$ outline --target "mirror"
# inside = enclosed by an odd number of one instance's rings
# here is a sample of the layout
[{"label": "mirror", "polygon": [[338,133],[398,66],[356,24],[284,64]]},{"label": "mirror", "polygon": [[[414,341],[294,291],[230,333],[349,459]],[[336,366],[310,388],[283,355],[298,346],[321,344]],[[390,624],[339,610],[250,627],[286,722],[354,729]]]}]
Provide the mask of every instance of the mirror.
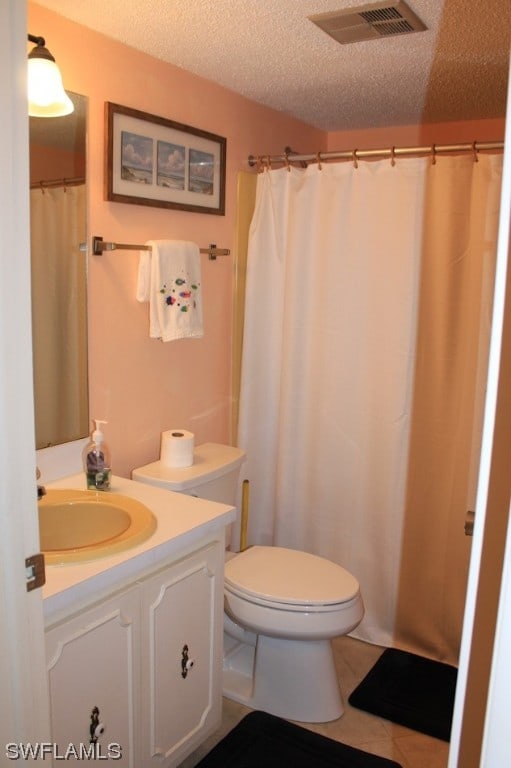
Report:
[{"label": "mirror", "polygon": [[30,188],[32,311],[33,355],[36,449],[40,449],[85,437],[89,431],[87,354],[87,300],[86,251],[79,246],[87,242],[86,137],[87,97],[68,93],[76,108],[71,115],[55,118],[30,118]]}]

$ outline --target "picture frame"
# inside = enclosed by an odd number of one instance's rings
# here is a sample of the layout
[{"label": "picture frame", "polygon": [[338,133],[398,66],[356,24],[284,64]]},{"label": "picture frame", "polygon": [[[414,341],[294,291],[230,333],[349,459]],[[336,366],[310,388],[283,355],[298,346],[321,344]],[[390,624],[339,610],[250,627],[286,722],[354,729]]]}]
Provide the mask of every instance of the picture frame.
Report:
[{"label": "picture frame", "polygon": [[172,120],[109,102],[105,102],[106,139],[105,200],[218,215],[225,215],[226,138]]}]

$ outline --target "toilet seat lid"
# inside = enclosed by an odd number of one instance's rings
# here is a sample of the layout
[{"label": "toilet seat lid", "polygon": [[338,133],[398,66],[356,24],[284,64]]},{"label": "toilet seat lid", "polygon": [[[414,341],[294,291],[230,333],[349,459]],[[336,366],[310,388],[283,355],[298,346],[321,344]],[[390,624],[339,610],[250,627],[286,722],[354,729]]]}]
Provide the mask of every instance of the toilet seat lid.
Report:
[{"label": "toilet seat lid", "polygon": [[355,577],[339,565],[321,557],[308,553],[285,548],[264,546],[254,546],[234,557],[225,564],[225,582],[226,588],[259,600],[298,605],[333,605],[348,602],[359,595],[359,584]]}]

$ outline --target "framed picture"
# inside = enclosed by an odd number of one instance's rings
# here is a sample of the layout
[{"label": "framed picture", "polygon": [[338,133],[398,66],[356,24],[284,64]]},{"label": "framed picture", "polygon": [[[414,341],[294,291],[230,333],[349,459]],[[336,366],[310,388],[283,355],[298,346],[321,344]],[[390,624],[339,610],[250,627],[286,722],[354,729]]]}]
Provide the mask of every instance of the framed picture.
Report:
[{"label": "framed picture", "polygon": [[226,138],[160,117],[108,102],[105,110],[107,144],[106,155],[105,194],[106,200],[221,215],[225,215],[225,184]]}]

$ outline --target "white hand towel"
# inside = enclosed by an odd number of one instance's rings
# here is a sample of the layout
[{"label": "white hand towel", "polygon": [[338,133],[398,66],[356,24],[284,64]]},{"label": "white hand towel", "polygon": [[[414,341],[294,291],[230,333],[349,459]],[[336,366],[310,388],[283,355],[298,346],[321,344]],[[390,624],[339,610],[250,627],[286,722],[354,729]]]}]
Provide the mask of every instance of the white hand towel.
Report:
[{"label": "white hand towel", "polygon": [[151,251],[145,250],[140,252],[138,273],[137,292],[136,297],[139,302],[148,302],[150,298],[151,263]]},{"label": "white hand towel", "polygon": [[137,298],[141,302],[147,294],[147,260],[145,254],[150,253],[150,280],[149,293],[150,315],[150,337],[168,341],[184,338],[203,338],[202,299],[200,261],[200,252],[198,246],[194,243],[186,241],[152,240],[147,243],[151,248],[151,252],[140,252],[139,281],[137,288]]}]

